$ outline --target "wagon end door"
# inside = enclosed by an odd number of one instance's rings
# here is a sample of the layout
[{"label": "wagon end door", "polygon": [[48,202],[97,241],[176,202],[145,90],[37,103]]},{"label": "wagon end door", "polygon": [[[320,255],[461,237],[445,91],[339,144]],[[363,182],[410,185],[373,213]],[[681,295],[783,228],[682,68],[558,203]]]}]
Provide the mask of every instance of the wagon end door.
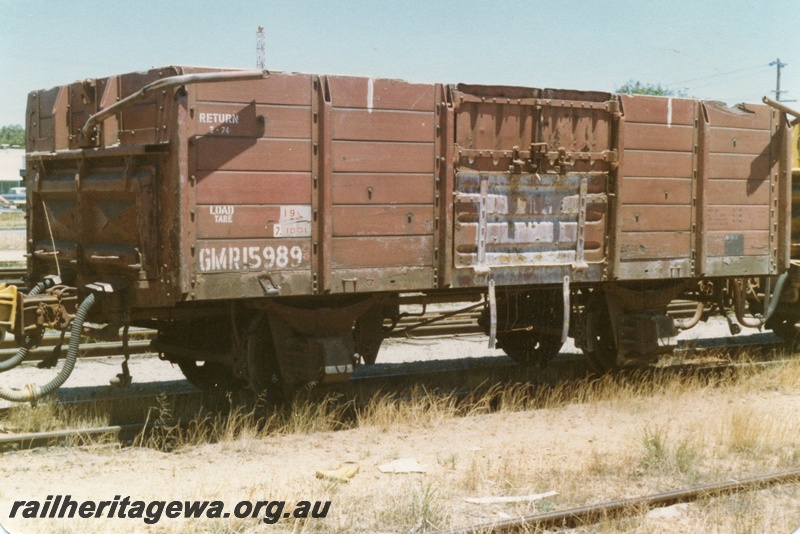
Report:
[{"label": "wagon end door", "polygon": [[611,94],[509,87],[461,86],[454,89],[455,118],[454,275],[454,286],[485,285],[489,272],[497,284],[561,283],[566,275],[577,281],[598,281],[607,277],[609,192],[617,164],[615,117],[619,116],[618,103]]}]

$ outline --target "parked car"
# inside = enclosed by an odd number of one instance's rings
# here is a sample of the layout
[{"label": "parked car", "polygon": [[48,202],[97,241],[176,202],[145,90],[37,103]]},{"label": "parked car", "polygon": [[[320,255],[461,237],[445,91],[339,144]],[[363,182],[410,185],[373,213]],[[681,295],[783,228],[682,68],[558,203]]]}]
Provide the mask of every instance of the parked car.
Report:
[{"label": "parked car", "polygon": [[3,203],[10,207],[24,209],[26,204],[26,187],[12,187],[8,193],[0,195],[6,202]]}]

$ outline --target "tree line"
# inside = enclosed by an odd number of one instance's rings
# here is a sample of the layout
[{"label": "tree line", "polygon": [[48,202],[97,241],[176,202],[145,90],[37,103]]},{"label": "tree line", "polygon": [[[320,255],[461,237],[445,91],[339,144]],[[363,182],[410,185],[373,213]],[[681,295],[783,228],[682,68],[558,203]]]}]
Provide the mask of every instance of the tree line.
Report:
[{"label": "tree line", "polygon": [[8,125],[0,127],[0,145],[17,145],[24,148],[25,142],[25,130],[23,126],[19,125]]}]

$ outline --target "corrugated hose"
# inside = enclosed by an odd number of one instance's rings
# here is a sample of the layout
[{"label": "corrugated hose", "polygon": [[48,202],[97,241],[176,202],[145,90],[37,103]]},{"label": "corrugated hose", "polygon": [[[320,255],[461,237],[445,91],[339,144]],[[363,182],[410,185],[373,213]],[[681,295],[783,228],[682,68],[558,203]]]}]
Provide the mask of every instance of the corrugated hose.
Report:
[{"label": "corrugated hose", "polygon": [[95,295],[90,293],[79,306],[71,325],[71,337],[63,368],[56,377],[44,386],[37,386],[33,384],[28,384],[24,391],[13,391],[0,387],[0,398],[14,402],[28,402],[35,403],[38,399],[46,396],[57,390],[66,380],[74,369],[78,354],[83,324],[88,313],[95,302]]}]

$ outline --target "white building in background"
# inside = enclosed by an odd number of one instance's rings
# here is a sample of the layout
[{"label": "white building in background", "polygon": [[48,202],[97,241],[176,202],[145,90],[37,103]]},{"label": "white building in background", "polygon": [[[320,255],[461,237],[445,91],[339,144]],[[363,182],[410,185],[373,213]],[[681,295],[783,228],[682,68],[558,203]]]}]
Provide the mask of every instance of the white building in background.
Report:
[{"label": "white building in background", "polygon": [[24,184],[22,184],[25,166],[25,149],[14,146],[2,145],[0,148],[0,194],[6,193],[13,187],[17,187]]}]

